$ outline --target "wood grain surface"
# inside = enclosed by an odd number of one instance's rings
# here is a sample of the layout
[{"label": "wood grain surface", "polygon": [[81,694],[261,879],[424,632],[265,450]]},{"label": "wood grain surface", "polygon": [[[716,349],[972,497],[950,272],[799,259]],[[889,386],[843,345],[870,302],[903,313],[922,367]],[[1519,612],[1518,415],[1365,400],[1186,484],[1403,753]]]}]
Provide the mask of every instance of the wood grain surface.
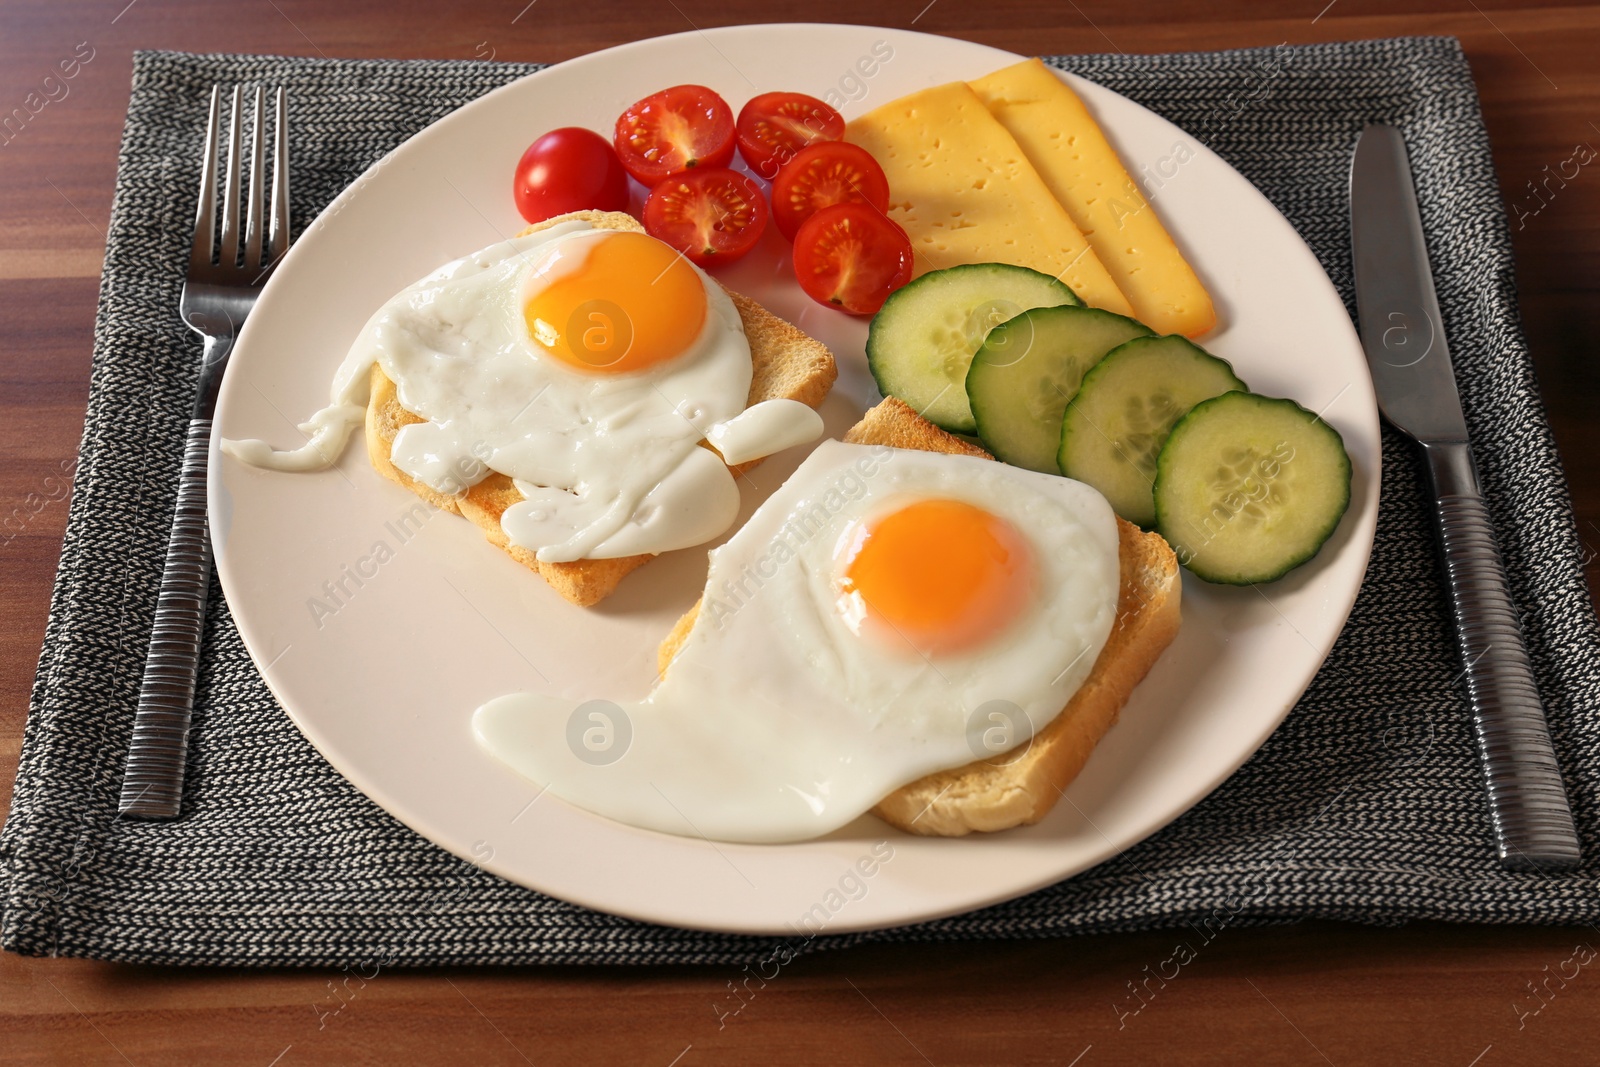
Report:
[{"label": "wood grain surface", "polygon": [[[1599,1063],[1600,967],[1592,966],[1600,929],[1412,925],[1398,929],[1307,923],[1225,931],[1132,1015],[1129,986],[1171,954],[1175,934],[1156,933],[1034,942],[878,947],[820,955],[789,967],[719,1026],[712,1004],[726,1001],[732,969],[654,968],[379,972],[182,970],[0,956],[0,1062],[95,1064],[526,1063],[625,1064],[932,1063],[1440,1064],[1452,1067]],[[195,2],[191,0],[7,0],[0,8],[0,114],[20,105],[57,63],[86,41],[94,55],[60,97],[0,146],[0,521],[0,796],[9,796],[66,513],[59,474],[70,471],[82,425],[97,288],[133,49],[555,61],[632,40],[705,26],[768,21],[872,22],[958,36],[1027,54],[1102,51],[1150,52],[1316,42],[1418,33],[1458,35],[1477,75],[1516,247],[1523,313],[1586,542],[1600,548],[1600,370],[1591,350],[1600,335],[1600,169],[1589,169],[1536,200],[1530,190],[1581,144],[1600,144],[1600,6],[1488,0],[1297,0],[1113,3],[1108,0],[903,0],[873,5],[832,0],[407,0]]]}]

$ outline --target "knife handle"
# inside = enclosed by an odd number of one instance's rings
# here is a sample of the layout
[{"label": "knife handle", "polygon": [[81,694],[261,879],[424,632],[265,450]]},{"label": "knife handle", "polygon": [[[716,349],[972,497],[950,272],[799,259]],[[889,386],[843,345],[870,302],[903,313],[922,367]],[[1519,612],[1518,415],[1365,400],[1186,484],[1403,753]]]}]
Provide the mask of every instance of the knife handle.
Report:
[{"label": "knife handle", "polygon": [[1579,863],[1580,846],[1536,683],[1487,509],[1483,503],[1469,446],[1464,441],[1425,445],[1430,480],[1435,493],[1442,554],[1452,598],[1467,691],[1483,765],[1501,867],[1516,871],[1570,870]]}]

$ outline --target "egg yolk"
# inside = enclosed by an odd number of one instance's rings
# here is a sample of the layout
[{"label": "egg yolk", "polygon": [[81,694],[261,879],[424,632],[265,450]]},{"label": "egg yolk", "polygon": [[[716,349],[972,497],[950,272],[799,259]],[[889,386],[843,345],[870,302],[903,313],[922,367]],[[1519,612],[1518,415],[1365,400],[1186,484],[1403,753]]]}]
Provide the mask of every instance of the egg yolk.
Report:
[{"label": "egg yolk", "polygon": [[885,627],[888,637],[928,655],[950,654],[973,648],[998,635],[1027,606],[1034,589],[1036,571],[1032,548],[1013,524],[975,505],[948,499],[925,499],[860,524],[844,546],[840,591],[845,618]]},{"label": "egg yolk", "polygon": [[[622,374],[643,371],[687,352],[701,332],[707,313],[707,299],[701,278],[678,251],[645,234],[622,232],[582,242],[581,257],[570,269],[558,272],[529,298],[523,310],[532,338],[549,353],[575,369],[597,374]],[[566,245],[557,254],[568,254]]]}]

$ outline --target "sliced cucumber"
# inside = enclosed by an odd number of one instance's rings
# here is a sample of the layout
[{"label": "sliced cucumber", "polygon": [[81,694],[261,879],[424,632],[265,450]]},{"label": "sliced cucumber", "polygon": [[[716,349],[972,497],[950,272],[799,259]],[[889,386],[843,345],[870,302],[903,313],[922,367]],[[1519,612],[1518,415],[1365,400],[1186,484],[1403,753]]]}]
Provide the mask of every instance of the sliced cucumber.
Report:
[{"label": "sliced cucumber", "polygon": [[1089,484],[1102,493],[1121,517],[1146,528],[1156,521],[1152,491],[1158,455],[1173,425],[1197,403],[1226,392],[1247,389],[1228,363],[1213,356],[1181,336],[1138,337],[1112,350],[1086,374],[1076,395],[1066,408],[1060,430],[1058,463],[1061,474]]},{"label": "sliced cucumber", "polygon": [[925,274],[892,294],[872,319],[866,349],[869,367],[882,394],[903,400],[932,422],[951,432],[971,434],[976,428],[963,384],[971,361],[991,328],[1031,308],[1082,303],[1064,282],[1036,270],[1004,263],[963,264]]},{"label": "sliced cucumber", "polygon": [[1286,399],[1267,398],[1241,392],[1229,392],[1199,403],[1175,425],[1159,455],[1154,490],[1157,529],[1192,573],[1209,582],[1243,585],[1274,580],[1313,557],[1335,530],[1350,501],[1351,465],[1339,434],[1311,412]]},{"label": "sliced cucumber", "polygon": [[980,438],[991,453],[1009,464],[1057,474],[1062,413],[1078,389],[1085,373],[1112,349],[1133,338],[1150,335],[1152,331],[1135,320],[1106,311],[1078,306],[1062,306],[1029,310],[994,328],[974,357],[966,376],[966,392]]}]

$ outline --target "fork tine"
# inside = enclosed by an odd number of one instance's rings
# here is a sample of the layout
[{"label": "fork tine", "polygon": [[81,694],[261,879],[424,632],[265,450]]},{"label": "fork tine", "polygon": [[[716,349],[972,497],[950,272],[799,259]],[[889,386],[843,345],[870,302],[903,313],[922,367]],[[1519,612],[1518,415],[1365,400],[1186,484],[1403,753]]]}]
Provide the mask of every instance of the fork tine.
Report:
[{"label": "fork tine", "polygon": [[236,268],[239,250],[240,196],[240,148],[242,120],[241,87],[236,85],[232,93],[228,159],[225,182],[220,266],[230,269]]},{"label": "fork tine", "polygon": [[210,100],[194,233],[191,252],[191,270],[210,265],[214,250],[214,240],[216,197],[216,162],[219,133],[220,86],[214,85]]},{"label": "fork tine", "polygon": [[255,92],[253,111],[253,123],[250,144],[250,171],[245,246],[245,268],[252,272],[258,271],[263,257],[262,242],[263,214],[264,201],[263,176],[264,137],[262,128],[264,89],[258,86]]},{"label": "fork tine", "polygon": [[272,260],[281,259],[290,244],[290,204],[289,200],[290,166],[287,131],[287,98],[285,88],[279,87],[276,92],[275,107],[275,135],[271,200],[270,240]]}]

